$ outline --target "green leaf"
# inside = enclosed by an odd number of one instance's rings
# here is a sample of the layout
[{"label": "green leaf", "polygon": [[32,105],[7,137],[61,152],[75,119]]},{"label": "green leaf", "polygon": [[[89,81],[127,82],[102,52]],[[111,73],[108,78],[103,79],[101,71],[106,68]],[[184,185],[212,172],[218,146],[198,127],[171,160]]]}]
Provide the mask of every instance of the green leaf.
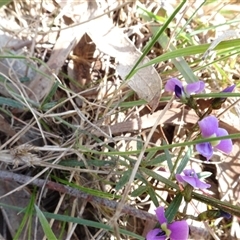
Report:
[{"label": "green leaf", "polygon": [[199,194],[195,192],[193,192],[192,195],[193,198],[201,202],[205,203],[214,207],[222,210],[238,217],[240,217],[240,208],[239,206],[230,204],[231,203],[221,201],[212,197],[203,195],[204,194]]},{"label": "green leaf", "polygon": [[52,230],[46,218],[42,212],[38,207],[38,206],[35,205],[36,212],[39,219],[44,232],[47,238],[47,239],[56,240],[57,240],[57,239]]},{"label": "green leaf", "polygon": [[[176,59],[172,59],[173,64],[182,75],[186,82],[189,83],[195,82],[199,80],[194,74],[192,70],[189,66],[189,65],[183,57],[179,57]],[[158,40],[159,44],[164,48],[162,49],[166,49],[168,45],[169,44],[169,48],[170,51],[174,51],[177,49],[173,44],[169,43],[169,39],[170,40],[165,33],[161,35]],[[152,31],[155,32],[156,27],[151,27]]]},{"label": "green leaf", "polygon": [[23,109],[25,108],[23,104],[15,100],[9,98],[1,97],[0,98],[0,105],[3,105],[19,109]]},{"label": "green leaf", "polygon": [[166,162],[166,156],[165,154],[161,154],[159,155],[153,159],[145,163],[144,161],[144,166],[160,166],[162,162],[163,163],[165,160]]},{"label": "green leaf", "polygon": [[137,197],[141,195],[146,192],[147,192],[148,188],[148,186],[144,185],[142,186],[140,186],[131,193],[132,198],[133,197]]},{"label": "green leaf", "polygon": [[197,174],[200,179],[204,179],[209,177],[213,174],[211,172],[205,171],[203,172],[197,173]]},{"label": "green leaf", "polygon": [[1,0],[0,3],[0,8],[10,3],[11,2],[13,1],[11,0]]},{"label": "green leaf", "polygon": [[55,176],[52,176],[52,178],[57,180],[57,181],[73,188],[78,189],[83,192],[91,195],[104,198],[109,199],[119,198],[121,197],[114,194],[112,194],[98,190],[85,187],[81,186],[75,184],[62,179]]},{"label": "green leaf", "polygon": [[116,191],[118,191],[126,185],[124,184],[127,184],[129,180],[132,170],[131,169],[127,169],[129,170],[125,171],[120,179],[117,183],[115,187]]},{"label": "green leaf", "polygon": [[[172,158],[172,157],[168,149],[164,149],[165,154],[167,161],[168,167],[170,172],[172,172],[173,167]],[[165,140],[163,140],[163,146],[167,144]]]},{"label": "green leaf", "polygon": [[179,190],[179,186],[171,181],[160,175],[151,170],[144,168],[140,168],[140,170],[149,176],[150,176],[159,181],[170,187],[174,188],[178,190]]},{"label": "green leaf", "polygon": [[[42,108],[40,109],[49,109],[49,102],[50,102],[52,97],[54,96],[58,88],[59,84],[59,82],[55,81],[50,91],[46,96],[43,101],[40,107]],[[56,104],[56,102],[53,103]],[[52,102],[51,105],[53,104]]]},{"label": "green leaf", "polygon": [[186,152],[186,153],[182,159],[182,160],[179,165],[177,169],[176,173],[179,174],[183,171],[187,164],[189,160],[192,155],[192,146],[190,146]]},{"label": "green leaf", "polygon": [[165,212],[165,215],[169,223],[173,221],[179,209],[183,197],[181,193],[178,193],[171,203],[169,205]]},{"label": "green leaf", "polygon": [[[207,50],[210,45],[211,44],[201,44],[203,45],[194,46],[178,49],[174,51],[168,52],[156,58],[151,60],[145,64],[144,64],[133,71],[132,75],[140,69],[142,68],[156,64],[160,62],[162,62],[166,61],[170,59],[174,59],[183,56],[189,56],[203,53]],[[235,50],[239,50],[240,43],[240,39],[235,39],[226,41],[221,42],[218,46],[216,46],[215,50],[228,49],[233,51]]]},{"label": "green leaf", "polygon": [[159,202],[156,196],[156,194],[153,188],[151,186],[149,189],[148,187],[148,192],[151,199],[155,206],[156,207],[160,206],[159,205]]},{"label": "green leaf", "polygon": [[21,234],[24,229],[24,227],[27,223],[28,221],[29,236],[31,236],[31,232],[32,228],[31,229],[32,218],[34,211],[35,194],[33,193],[31,196],[31,198],[26,208],[25,209],[25,213],[23,218],[22,219],[20,226],[19,226],[15,235],[13,238],[13,240],[17,240],[19,239]]},{"label": "green leaf", "polygon": [[[79,217],[73,217],[65,215],[55,214],[47,212],[43,212],[43,213],[46,218],[58,220],[64,222],[75,223],[77,224],[100,229],[107,231],[114,231],[112,227],[111,227],[107,224],[102,223],[84,219]],[[122,234],[128,235],[128,236],[132,237],[132,239],[140,240],[144,240],[145,238],[139,235],[121,228],[119,228],[119,232]],[[0,202],[0,206],[6,208],[12,209],[17,211],[21,211],[25,212],[22,208],[10,205],[5,204]],[[50,240],[50,239],[51,238],[47,239]]]},{"label": "green leaf", "polygon": [[154,159],[154,157],[157,153],[157,150],[155,151],[148,152],[146,157],[145,158],[144,162],[150,161],[153,157]]}]

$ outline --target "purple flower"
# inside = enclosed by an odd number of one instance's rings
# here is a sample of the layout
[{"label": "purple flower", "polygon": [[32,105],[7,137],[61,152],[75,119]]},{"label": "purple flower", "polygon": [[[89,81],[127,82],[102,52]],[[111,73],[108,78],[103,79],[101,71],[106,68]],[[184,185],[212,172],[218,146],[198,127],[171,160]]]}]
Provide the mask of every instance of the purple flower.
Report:
[{"label": "purple flower", "polygon": [[[216,98],[213,98],[212,103],[212,105],[211,103],[213,109],[219,109],[221,108],[223,103],[225,102],[227,98],[225,97],[220,97]],[[222,93],[226,93],[231,92],[234,90],[235,86],[236,85],[232,85],[232,86],[225,88],[222,92]]]},{"label": "purple flower", "polygon": [[224,89],[222,92],[226,92],[226,93],[230,92],[230,93],[234,90],[235,86],[236,85],[231,85],[233,86],[230,86]]},{"label": "purple flower", "polygon": [[199,93],[204,89],[205,85],[206,84],[202,81],[198,81],[193,83],[188,84],[184,87],[179,79],[175,78],[172,78],[168,80],[165,86],[165,91],[174,92],[175,92],[175,95],[179,98],[184,98],[188,97],[193,93]]},{"label": "purple flower", "polygon": [[195,188],[201,189],[205,189],[211,187],[211,185],[204,182],[200,180],[198,176],[194,170],[192,169],[187,169],[183,171],[184,175],[176,174],[175,177],[178,182],[184,184],[184,185],[188,184]]},{"label": "purple flower", "polygon": [[[214,148],[220,150],[225,153],[229,154],[232,150],[233,145],[231,139],[225,139],[223,140],[215,141],[196,144],[196,150],[208,160],[212,157]],[[221,128],[218,127],[218,121],[216,117],[214,116],[208,116],[198,122],[200,128],[201,134],[203,138],[216,137],[226,136],[229,134],[228,133],[225,129]]]},{"label": "purple flower", "polygon": [[161,229],[154,229],[149,232],[148,233],[146,237],[147,240],[165,240],[166,238],[170,238],[170,240],[186,240],[188,239],[189,229],[187,222],[185,220],[177,221],[176,221],[172,223],[168,223],[164,213],[164,209],[163,207],[159,207],[154,211],[156,211],[156,215],[158,220],[160,224]]}]

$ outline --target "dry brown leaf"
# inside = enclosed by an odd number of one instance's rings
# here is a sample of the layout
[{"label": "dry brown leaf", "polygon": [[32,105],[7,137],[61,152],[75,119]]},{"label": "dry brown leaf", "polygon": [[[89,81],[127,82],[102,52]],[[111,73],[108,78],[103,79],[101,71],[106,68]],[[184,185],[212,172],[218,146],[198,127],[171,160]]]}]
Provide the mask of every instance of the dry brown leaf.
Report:
[{"label": "dry brown leaf", "polygon": [[93,54],[95,50],[96,46],[95,45],[87,34],[84,34],[80,41],[78,43],[73,50],[73,54],[71,58],[73,62],[72,76],[71,76],[68,68],[68,72],[69,76],[76,80],[76,84],[70,82],[71,89],[75,91],[73,92],[78,92],[83,91],[84,87],[88,86],[91,80],[90,73],[91,63],[93,58]]},{"label": "dry brown leaf", "polygon": [[[54,82],[54,78],[51,72],[53,72],[57,75],[59,72],[65,61],[76,44],[79,41],[86,31],[87,24],[81,24],[79,25],[75,25],[72,27],[66,28],[60,31],[60,35],[55,45],[50,58],[46,65],[46,66],[42,65],[39,70],[42,74],[38,74],[29,85],[32,92],[29,92],[29,97],[35,101],[39,101],[47,95],[51,88]],[[63,15],[65,12],[65,6],[70,7],[74,7],[78,12],[79,17],[78,21],[84,22],[92,18],[92,10],[87,6],[92,4],[85,2],[76,2],[76,4],[70,4],[68,5],[66,1],[59,1],[62,5]]]},{"label": "dry brown leaf", "polygon": [[[90,22],[88,29],[88,35],[92,38],[94,42],[101,51],[113,57],[115,57],[118,62],[117,70],[122,79],[124,80],[137,61],[141,56],[142,53],[136,49],[134,45],[123,32],[123,30],[115,26],[112,21],[107,15],[103,15],[103,16],[97,19]],[[160,77],[156,70],[151,66],[141,69],[128,81],[128,85],[137,93],[140,98],[146,100],[154,110],[161,96],[162,82]],[[149,60],[146,56],[140,66],[149,61]],[[98,8],[98,14],[101,15],[104,11]]]}]

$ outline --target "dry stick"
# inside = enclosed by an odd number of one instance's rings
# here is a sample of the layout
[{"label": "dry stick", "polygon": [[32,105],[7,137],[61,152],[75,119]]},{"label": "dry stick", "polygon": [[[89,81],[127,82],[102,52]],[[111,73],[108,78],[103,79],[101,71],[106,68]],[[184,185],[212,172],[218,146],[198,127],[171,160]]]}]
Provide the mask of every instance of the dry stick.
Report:
[{"label": "dry stick", "polygon": [[[19,191],[26,186],[32,182],[28,182],[29,181],[25,182],[23,183],[25,184],[21,185],[13,190],[1,196],[0,195],[0,199],[4,198],[4,197],[8,196],[17,191]],[[33,181],[39,177],[51,168],[49,167],[44,168],[41,172],[40,172],[33,177],[34,178],[30,178],[29,177],[30,181]],[[62,157],[63,155],[64,157],[65,152],[64,152],[57,157],[59,158],[55,158],[57,159],[53,161],[52,164],[55,164],[59,162],[59,161]],[[46,182],[46,180],[43,181]],[[0,177],[1,179],[1,175]]]},{"label": "dry stick", "polygon": [[[24,175],[2,170],[0,170],[0,179],[7,181],[13,181],[24,184],[25,185],[26,183],[30,183],[35,186],[39,187],[43,187],[44,186],[49,189],[57,191],[60,193],[67,194],[79,198],[84,199],[89,202],[103,206],[115,210],[117,207],[117,202],[113,200],[110,200],[88,194],[77,189],[61,184],[51,181],[47,181],[39,178],[35,179],[31,177]],[[126,205],[122,208],[122,212],[144,220],[149,220],[156,221],[156,219],[155,215],[149,213],[135,208],[131,206],[127,205]]]},{"label": "dry stick", "polygon": [[127,184],[121,200],[117,207],[115,215],[113,216],[112,220],[114,223],[114,220],[117,221],[122,212],[125,207],[125,203],[127,199],[131,186],[131,185],[133,182],[136,174],[147,147],[152,136],[161,119],[169,108],[172,103],[175,96],[174,94],[172,97],[160,114],[157,119],[149,134],[143,147],[136,162],[129,180],[128,184]]}]

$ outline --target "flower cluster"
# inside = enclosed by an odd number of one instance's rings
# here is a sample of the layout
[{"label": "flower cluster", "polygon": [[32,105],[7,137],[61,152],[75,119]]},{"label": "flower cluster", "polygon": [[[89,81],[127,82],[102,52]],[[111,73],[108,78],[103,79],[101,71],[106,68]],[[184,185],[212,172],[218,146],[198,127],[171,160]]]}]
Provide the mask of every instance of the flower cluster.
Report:
[{"label": "flower cluster", "polygon": [[[195,104],[193,99],[190,95],[194,93],[201,93],[204,89],[205,85],[203,81],[199,81],[192,83],[183,86],[181,81],[176,78],[172,78],[167,81],[165,86],[165,90],[171,92],[175,92],[176,97],[178,97],[183,102],[194,109],[198,115],[200,115],[198,111],[197,105]],[[227,154],[229,154],[232,150],[232,139],[223,139],[225,140],[207,142],[196,144],[196,150],[208,160],[212,157],[214,149],[219,150]],[[225,129],[218,127],[218,121],[216,117],[211,115],[204,118],[200,121],[198,123],[200,130],[202,138],[206,138],[226,136],[229,134]],[[212,109],[218,109],[222,106],[220,105],[227,99],[223,97],[221,98],[214,98],[212,102]],[[228,87],[222,91],[224,93],[231,92],[235,89],[235,85],[231,85],[233,86]]]},{"label": "flower cluster", "polygon": [[164,209],[163,207],[159,207],[155,210],[157,218],[160,224],[160,228],[152,229],[154,230],[149,231],[146,237],[147,240],[164,240],[168,238],[170,238],[170,240],[186,240],[188,239],[189,231],[189,227],[186,221],[185,220],[177,221],[170,223],[168,223],[164,213]]},{"label": "flower cluster", "polygon": [[[226,139],[214,141],[209,141],[208,138],[228,136],[228,132],[219,126],[218,120],[215,116],[209,115],[213,109],[219,109],[226,98],[222,96],[211,100],[211,105],[208,110],[208,111],[203,114],[198,110],[198,106],[199,106],[190,94],[199,93],[204,90],[204,82],[200,81],[188,84],[184,87],[178,78],[170,78],[165,85],[165,91],[174,92],[177,98],[178,98],[185,104],[194,110],[201,119],[198,123],[199,128],[202,138],[207,140],[205,142],[196,144],[196,150],[208,160],[211,158],[215,149],[228,154],[232,151],[233,144],[231,139]],[[163,206],[156,209],[156,215],[160,225],[160,228],[156,228],[148,232],[146,239],[149,240],[163,240],[167,239],[174,240],[187,240],[189,233],[189,226],[185,220],[170,222],[169,223],[165,215]],[[184,187],[181,193],[184,197],[186,204],[192,200],[192,193],[194,189],[206,189],[212,186],[201,180],[212,174],[207,172],[197,173],[192,169],[185,169],[182,174],[176,174],[175,179]],[[230,214],[224,211],[220,209],[213,209],[200,213],[197,217],[198,221],[203,221],[211,219],[215,219],[220,217],[231,218]],[[232,92],[236,85],[232,85],[221,92]]]}]

